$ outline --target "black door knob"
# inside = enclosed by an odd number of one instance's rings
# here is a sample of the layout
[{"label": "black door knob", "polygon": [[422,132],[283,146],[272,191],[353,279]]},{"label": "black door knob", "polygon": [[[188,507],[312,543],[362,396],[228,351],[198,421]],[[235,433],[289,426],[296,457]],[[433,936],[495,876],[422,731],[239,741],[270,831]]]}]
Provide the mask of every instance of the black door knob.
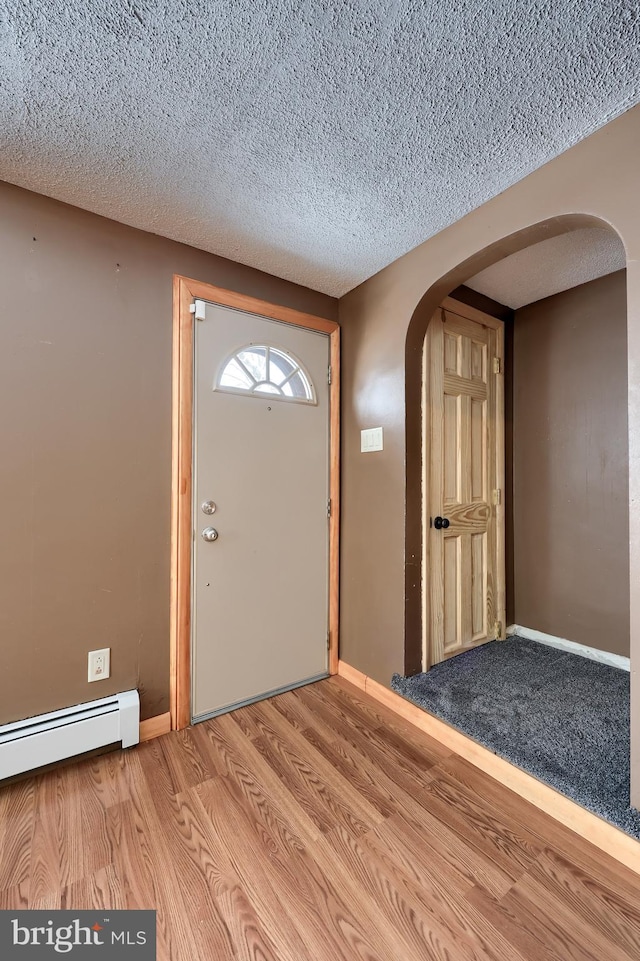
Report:
[{"label": "black door knob", "polygon": [[434,520],[434,527],[439,530],[441,529],[445,529],[449,528],[450,524],[449,519],[440,516],[436,516]]}]

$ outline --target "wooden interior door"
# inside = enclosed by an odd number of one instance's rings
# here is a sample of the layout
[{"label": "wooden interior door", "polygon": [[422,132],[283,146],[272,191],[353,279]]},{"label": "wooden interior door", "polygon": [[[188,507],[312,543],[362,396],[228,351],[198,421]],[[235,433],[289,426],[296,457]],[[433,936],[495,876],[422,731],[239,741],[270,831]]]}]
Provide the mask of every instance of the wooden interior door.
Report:
[{"label": "wooden interior door", "polygon": [[424,570],[425,616],[425,669],[467,649],[504,636],[505,603],[504,542],[504,453],[503,324],[494,318],[447,298],[430,323],[425,350],[425,446],[426,518]]}]

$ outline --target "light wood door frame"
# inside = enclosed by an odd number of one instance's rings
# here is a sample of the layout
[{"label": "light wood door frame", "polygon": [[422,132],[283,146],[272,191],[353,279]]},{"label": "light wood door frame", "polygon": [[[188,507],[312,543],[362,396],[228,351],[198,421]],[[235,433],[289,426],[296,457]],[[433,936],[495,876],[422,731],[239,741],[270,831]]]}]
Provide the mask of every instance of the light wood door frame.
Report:
[{"label": "light wood door frame", "polygon": [[[442,309],[490,328],[496,330],[496,356],[500,359],[501,369],[495,381],[497,419],[495,432],[497,485],[501,490],[500,503],[496,505],[496,610],[502,622],[503,634],[505,629],[506,591],[505,546],[505,445],[504,422],[504,323],[491,315],[446,296],[434,316],[439,316]],[[422,574],[421,583],[422,605],[422,670],[427,671],[433,664],[431,654],[430,567],[429,544],[430,478],[431,459],[430,455],[431,425],[429,364],[428,341],[432,318],[426,333],[423,350],[422,407]]]},{"label": "light wood door frame", "polygon": [[178,275],[174,275],[173,290],[172,467],[171,558],[170,657],[170,709],[172,730],[180,730],[191,724],[191,627],[192,507],[194,368],[194,315],[190,309],[195,298],[271,319],[328,334],[330,339],[331,382],[330,387],[330,450],[329,454],[331,511],[329,522],[329,671],[333,675],[338,672],[340,474],[340,327],[336,322]]}]

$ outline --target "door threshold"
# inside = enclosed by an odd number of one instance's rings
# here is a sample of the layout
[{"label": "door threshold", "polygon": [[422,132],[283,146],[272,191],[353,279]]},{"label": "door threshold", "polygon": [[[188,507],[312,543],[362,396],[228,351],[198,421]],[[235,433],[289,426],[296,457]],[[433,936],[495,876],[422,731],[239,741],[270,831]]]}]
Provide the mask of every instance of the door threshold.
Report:
[{"label": "door threshold", "polygon": [[202,714],[192,717],[191,723],[194,724],[202,722],[258,702],[301,687],[326,679],[330,676],[329,671],[310,677],[246,699],[241,700]]}]

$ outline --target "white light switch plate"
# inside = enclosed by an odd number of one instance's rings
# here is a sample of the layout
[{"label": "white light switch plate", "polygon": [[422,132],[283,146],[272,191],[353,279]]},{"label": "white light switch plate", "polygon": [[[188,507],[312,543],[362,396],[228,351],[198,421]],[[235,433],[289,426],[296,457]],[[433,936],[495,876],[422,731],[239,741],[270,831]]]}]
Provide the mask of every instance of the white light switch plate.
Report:
[{"label": "white light switch plate", "polygon": [[361,452],[368,452],[383,450],[383,427],[377,427],[375,428],[366,429],[361,431]]}]

